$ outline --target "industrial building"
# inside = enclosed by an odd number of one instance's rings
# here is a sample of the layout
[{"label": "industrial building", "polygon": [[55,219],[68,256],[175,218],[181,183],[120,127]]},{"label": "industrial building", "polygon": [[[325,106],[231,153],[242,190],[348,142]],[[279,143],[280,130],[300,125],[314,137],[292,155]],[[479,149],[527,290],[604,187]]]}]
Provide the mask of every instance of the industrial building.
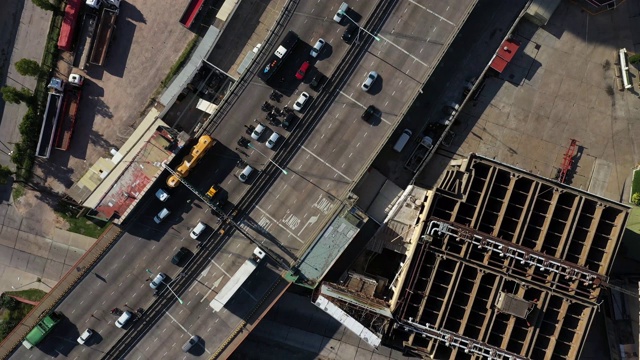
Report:
[{"label": "industrial building", "polygon": [[467,158],[451,162],[434,189],[408,188],[389,215],[364,253],[338,283],[324,283],[316,290],[316,305],[326,308],[328,300],[369,330],[360,332],[369,337],[372,332],[382,338],[382,342],[426,358],[443,359],[469,359],[475,356],[496,359],[577,359],[608,281],[608,275],[620,243],[630,209],[626,206],[494,160],[473,154]]}]

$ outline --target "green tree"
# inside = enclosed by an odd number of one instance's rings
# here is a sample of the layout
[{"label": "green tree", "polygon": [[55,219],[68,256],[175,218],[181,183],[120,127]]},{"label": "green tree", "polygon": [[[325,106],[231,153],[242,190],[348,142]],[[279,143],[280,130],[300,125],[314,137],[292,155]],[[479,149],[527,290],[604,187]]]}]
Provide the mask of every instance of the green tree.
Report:
[{"label": "green tree", "polygon": [[9,86],[5,86],[0,89],[0,91],[5,102],[10,103],[16,104],[20,104],[22,101],[22,95],[19,90],[14,87]]},{"label": "green tree", "polygon": [[7,184],[7,183],[9,179],[13,174],[13,171],[8,167],[0,165],[0,184],[2,185]]},{"label": "green tree", "polygon": [[629,57],[629,63],[631,64],[635,64],[640,63],[640,54],[634,54],[630,56]]},{"label": "green tree", "polygon": [[636,192],[638,193],[634,193],[631,198],[631,202],[636,205],[640,205],[640,192]]},{"label": "green tree", "polygon": [[21,59],[14,64],[16,69],[21,75],[26,76],[38,77],[43,71],[39,63],[33,60],[29,59]]},{"label": "green tree", "polygon": [[57,7],[48,0],[32,0],[33,4],[41,8],[46,11],[53,11],[57,10]]},{"label": "green tree", "polygon": [[5,86],[0,89],[0,92],[5,102],[9,103],[20,104],[23,102],[30,104],[33,99],[32,97],[33,95],[31,91],[27,88],[23,88],[19,90],[13,87],[9,86]]}]

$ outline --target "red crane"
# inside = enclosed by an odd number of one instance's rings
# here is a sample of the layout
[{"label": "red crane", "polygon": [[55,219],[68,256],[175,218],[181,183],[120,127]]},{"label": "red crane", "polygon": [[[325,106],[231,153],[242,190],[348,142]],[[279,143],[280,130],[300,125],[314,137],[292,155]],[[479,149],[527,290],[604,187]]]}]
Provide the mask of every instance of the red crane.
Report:
[{"label": "red crane", "polygon": [[573,158],[575,154],[578,141],[574,139],[571,139],[571,142],[563,158],[563,160],[560,170],[559,168],[558,181],[561,183],[565,183],[566,176],[568,172],[571,168],[573,163]]}]

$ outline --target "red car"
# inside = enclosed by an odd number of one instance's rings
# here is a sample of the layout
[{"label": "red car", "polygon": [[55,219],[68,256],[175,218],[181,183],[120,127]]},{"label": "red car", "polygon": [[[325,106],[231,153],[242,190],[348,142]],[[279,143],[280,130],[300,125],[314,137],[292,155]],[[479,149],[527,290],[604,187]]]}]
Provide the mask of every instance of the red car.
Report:
[{"label": "red car", "polygon": [[297,72],[296,75],[296,79],[301,80],[303,79],[310,65],[309,61],[305,61],[301,66]]}]

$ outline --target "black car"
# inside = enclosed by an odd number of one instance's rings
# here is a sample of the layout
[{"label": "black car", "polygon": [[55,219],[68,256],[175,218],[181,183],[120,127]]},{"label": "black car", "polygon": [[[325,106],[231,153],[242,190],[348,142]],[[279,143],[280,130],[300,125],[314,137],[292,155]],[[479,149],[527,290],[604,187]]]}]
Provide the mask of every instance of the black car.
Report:
[{"label": "black car", "polygon": [[346,43],[351,43],[354,39],[356,35],[359,28],[356,24],[352,23],[350,23],[343,33],[342,38]]},{"label": "black car", "polygon": [[181,247],[178,251],[173,257],[171,261],[173,263],[171,264],[177,265],[186,257],[189,251],[189,250],[183,247]]},{"label": "black car", "polygon": [[323,86],[327,79],[327,77],[323,74],[318,72],[314,77],[310,83],[310,88],[314,90],[315,91],[319,91],[322,86]]},{"label": "black car", "polygon": [[366,109],[361,116],[362,120],[371,123],[372,120],[377,116],[378,110],[375,106],[371,105],[366,108]]},{"label": "black car", "polygon": [[289,113],[282,122],[281,124],[282,128],[288,131],[290,131],[295,124],[295,123],[298,119],[298,117],[293,113]]}]

